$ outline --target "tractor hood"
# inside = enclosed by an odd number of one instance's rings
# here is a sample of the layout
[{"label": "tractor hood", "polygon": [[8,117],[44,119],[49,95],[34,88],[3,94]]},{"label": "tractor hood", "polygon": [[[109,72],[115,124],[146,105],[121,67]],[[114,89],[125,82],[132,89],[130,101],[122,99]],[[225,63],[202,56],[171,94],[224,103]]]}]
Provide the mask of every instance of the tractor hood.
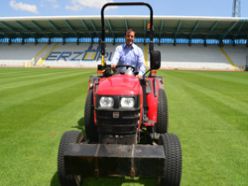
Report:
[{"label": "tractor hood", "polygon": [[119,75],[114,75],[110,77],[101,79],[96,93],[99,95],[115,95],[124,96],[122,95],[129,96],[137,95],[140,93],[141,89],[140,83],[138,78],[134,76],[117,74]]}]

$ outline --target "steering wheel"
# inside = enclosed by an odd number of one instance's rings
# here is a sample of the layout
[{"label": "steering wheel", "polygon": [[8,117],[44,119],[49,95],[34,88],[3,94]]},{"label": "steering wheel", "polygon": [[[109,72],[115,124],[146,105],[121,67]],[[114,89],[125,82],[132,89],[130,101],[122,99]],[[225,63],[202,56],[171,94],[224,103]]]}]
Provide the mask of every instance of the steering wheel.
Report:
[{"label": "steering wheel", "polygon": [[136,68],[131,65],[118,65],[114,68],[118,69],[116,68],[121,68],[125,67],[127,71],[128,68],[131,68],[133,73],[135,73]]}]

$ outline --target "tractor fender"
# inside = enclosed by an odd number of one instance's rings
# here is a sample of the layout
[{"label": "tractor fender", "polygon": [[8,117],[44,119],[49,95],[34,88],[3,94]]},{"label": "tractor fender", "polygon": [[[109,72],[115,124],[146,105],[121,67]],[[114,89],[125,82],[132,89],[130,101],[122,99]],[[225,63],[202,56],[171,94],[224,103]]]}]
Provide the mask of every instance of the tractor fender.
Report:
[{"label": "tractor fender", "polygon": [[148,112],[147,115],[148,117],[152,122],[147,123],[146,125],[153,126],[157,121],[158,106],[159,102],[158,100],[159,94],[159,90],[164,88],[163,85],[163,79],[160,78],[162,77],[149,77],[147,81],[147,87],[146,96],[148,108]]}]

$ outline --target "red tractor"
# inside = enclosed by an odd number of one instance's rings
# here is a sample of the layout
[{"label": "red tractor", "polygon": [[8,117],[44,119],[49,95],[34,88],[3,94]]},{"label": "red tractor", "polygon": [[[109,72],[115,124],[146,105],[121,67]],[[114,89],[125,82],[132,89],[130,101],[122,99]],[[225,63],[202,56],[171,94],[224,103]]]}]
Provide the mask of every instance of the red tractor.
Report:
[{"label": "red tractor", "polygon": [[[153,177],[158,179],[159,186],[179,186],[181,177],[181,149],[179,140],[175,135],[167,133],[168,114],[167,105],[167,101],[162,78],[153,74],[151,72],[160,68],[161,60],[161,56],[159,51],[154,50],[153,43],[153,11],[151,6],[146,3],[132,3],[108,3],[104,5],[101,11],[102,36],[101,43],[102,64],[98,66],[98,70],[104,71],[102,75],[89,77],[88,93],[85,106],[85,131],[86,135],[79,131],[69,131],[64,133],[60,143],[58,157],[58,173],[61,186],[78,186],[82,184],[84,178],[89,177],[115,176],[146,177]],[[150,41],[149,45],[150,55],[150,68],[147,72],[148,76],[144,76],[141,80],[135,76],[135,68],[131,66],[117,66],[116,69],[121,68],[126,70],[112,73],[109,65],[106,65],[104,58],[105,54],[105,42],[104,11],[107,6],[134,6],[144,6],[148,7],[150,11],[150,22],[148,30]]]}]

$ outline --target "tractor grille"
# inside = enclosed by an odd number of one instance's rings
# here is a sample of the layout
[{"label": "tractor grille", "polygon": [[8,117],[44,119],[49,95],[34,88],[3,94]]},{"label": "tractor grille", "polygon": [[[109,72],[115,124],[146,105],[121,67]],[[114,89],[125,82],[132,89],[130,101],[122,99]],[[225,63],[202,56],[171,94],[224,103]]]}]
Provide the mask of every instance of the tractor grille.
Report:
[{"label": "tractor grille", "polygon": [[122,135],[135,134],[137,129],[139,117],[139,109],[136,109],[132,111],[114,110],[109,111],[103,110],[98,110],[96,111],[97,119],[98,132],[101,134],[105,134]]},{"label": "tractor grille", "polygon": [[135,102],[134,106],[133,108],[125,109],[120,106],[120,101],[122,97],[120,96],[109,96],[112,97],[114,101],[114,103],[113,108],[109,109],[105,109],[100,107],[99,105],[99,101],[101,97],[102,96],[107,96],[109,95],[97,95],[96,98],[96,114],[98,133],[101,135],[109,134],[112,135],[129,135],[136,134],[138,125],[138,122],[140,117],[139,112],[140,114],[140,105],[139,96],[129,96],[134,98]]}]

